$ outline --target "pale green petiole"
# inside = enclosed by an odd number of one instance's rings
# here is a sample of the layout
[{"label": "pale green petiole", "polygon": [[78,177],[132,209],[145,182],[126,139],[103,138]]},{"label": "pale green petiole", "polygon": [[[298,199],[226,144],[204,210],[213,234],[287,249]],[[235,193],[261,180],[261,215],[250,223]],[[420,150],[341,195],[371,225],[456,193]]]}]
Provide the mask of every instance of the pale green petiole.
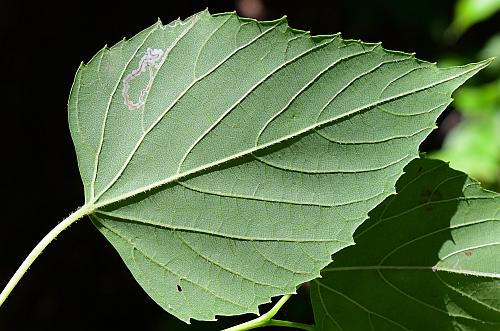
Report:
[{"label": "pale green petiole", "polygon": [[51,242],[64,230],[69,227],[69,226],[89,213],[91,209],[89,205],[85,205],[77,210],[66,218],[49,232],[35,247],[30,253],[9,281],[6,286],[0,294],[0,307],[4,302],[17,284],[24,275],[35,260],[43,251],[47,246]]},{"label": "pale green petiole", "polygon": [[[2,305],[29,268],[37,258],[52,241],[63,231],[80,219],[89,214],[92,210],[91,206],[85,205],[66,218],[50,231],[34,248],[19,267],[0,294],[0,306]],[[271,310],[255,319],[227,329],[223,331],[239,331],[248,330],[260,327],[269,326],[282,326],[306,330],[314,331],[315,327],[311,325],[287,321],[273,320],[272,319],[283,305],[287,302],[291,296],[290,294],[282,297]]]},{"label": "pale green petiole", "polygon": [[315,331],[316,329],[314,325],[310,325],[294,322],[278,320],[274,320],[272,319],[283,305],[286,303],[291,296],[290,294],[284,296],[275,304],[271,310],[261,316],[247,322],[231,327],[222,331],[241,331],[253,329],[261,327],[270,326],[280,326],[293,328],[312,331]]}]

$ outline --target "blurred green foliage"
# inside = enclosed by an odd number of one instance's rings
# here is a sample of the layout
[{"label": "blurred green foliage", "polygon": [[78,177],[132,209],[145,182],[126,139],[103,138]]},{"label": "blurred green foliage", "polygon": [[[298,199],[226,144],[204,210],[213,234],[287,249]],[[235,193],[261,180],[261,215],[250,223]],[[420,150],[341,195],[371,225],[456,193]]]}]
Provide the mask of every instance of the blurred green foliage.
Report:
[{"label": "blurred green foliage", "polygon": [[[460,123],[447,134],[441,150],[430,154],[430,156],[450,162],[451,167],[465,172],[479,180],[488,188],[499,191],[500,187],[500,59],[496,59],[489,67],[483,76],[485,82],[475,86],[463,87],[456,93],[454,105],[461,115]],[[500,9],[500,0],[459,0],[456,5],[454,20],[448,31],[453,31],[457,36],[463,33],[471,26],[479,21],[486,19]],[[492,57],[500,57],[500,34],[497,30],[494,35],[487,41],[483,49],[478,53],[477,58],[482,59]],[[458,57],[454,57],[452,61],[456,62]],[[462,59],[458,62],[465,62],[466,59]]]},{"label": "blurred green foliage", "polygon": [[460,0],[456,3],[455,10],[455,17],[447,33],[452,37],[458,37],[469,28],[473,25],[490,17],[497,11],[500,10],[500,0]]},{"label": "blurred green foliage", "polygon": [[[500,74],[500,31],[487,41],[486,44],[479,54],[479,57],[482,58],[499,57],[496,61],[493,62],[485,69],[494,75],[499,76]],[[499,29],[500,30],[500,26]]]},{"label": "blurred green foliage", "polygon": [[498,190],[498,183],[500,176],[500,111],[486,114],[479,116],[468,116],[455,128],[449,133],[445,140],[442,150],[431,154],[432,157],[438,158],[444,160],[449,161],[451,167],[465,172],[481,181],[486,187]]}]

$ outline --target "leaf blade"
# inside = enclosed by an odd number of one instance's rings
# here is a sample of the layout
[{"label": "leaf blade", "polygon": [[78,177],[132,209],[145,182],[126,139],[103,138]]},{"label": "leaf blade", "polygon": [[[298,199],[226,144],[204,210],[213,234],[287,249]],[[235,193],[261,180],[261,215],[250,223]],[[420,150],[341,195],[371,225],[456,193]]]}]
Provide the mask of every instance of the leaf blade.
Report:
[{"label": "leaf blade", "polygon": [[500,322],[500,304],[498,300],[500,272],[494,262],[498,260],[499,245],[498,240],[500,219],[498,213],[500,195],[482,189],[479,184],[462,173],[451,169],[443,162],[423,159],[415,160],[407,166],[406,173],[398,182],[398,194],[387,199],[370,213],[371,218],[360,227],[355,234],[357,245],[335,255],[333,263],[322,271],[323,278],[313,281],[311,298],[319,330],[337,330],[355,328],[359,330],[405,329],[410,330],[454,330],[458,329],[491,330],[497,329]]}]

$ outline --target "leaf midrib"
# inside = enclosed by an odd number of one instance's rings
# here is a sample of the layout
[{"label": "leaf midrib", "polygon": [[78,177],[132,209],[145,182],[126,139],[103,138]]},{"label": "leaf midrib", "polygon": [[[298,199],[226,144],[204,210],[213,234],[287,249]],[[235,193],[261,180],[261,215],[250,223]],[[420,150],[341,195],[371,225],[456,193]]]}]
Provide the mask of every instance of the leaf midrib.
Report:
[{"label": "leaf midrib", "polygon": [[[274,140],[232,155],[228,157],[215,161],[169,177],[140,188],[131,191],[125,194],[117,196],[117,197],[99,202],[94,201],[92,205],[95,210],[103,207],[126,199],[136,195],[167,184],[173,183],[181,179],[210,169],[228,162],[268,148],[272,146],[289,140],[318,128],[324,126],[333,122],[341,120],[363,111],[412,94],[417,93],[458,78],[467,74],[473,71],[478,70],[485,65],[484,61],[479,68],[474,66],[470,69],[442,80],[432,83],[420,88],[415,89],[402,93],[362,106],[338,116],[318,122],[301,130]],[[105,192],[103,191],[100,196]]]}]

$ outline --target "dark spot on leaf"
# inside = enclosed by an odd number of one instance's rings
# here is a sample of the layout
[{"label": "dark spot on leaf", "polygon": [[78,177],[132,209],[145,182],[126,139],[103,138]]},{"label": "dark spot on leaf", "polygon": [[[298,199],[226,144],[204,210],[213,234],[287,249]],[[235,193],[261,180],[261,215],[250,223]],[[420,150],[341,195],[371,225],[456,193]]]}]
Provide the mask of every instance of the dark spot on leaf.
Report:
[{"label": "dark spot on leaf", "polygon": [[178,292],[182,292],[182,287],[180,285],[176,285],[177,290]]},{"label": "dark spot on leaf", "polygon": [[420,194],[419,200],[419,204],[423,205],[423,207],[427,212],[431,212],[433,209],[433,205],[428,203],[431,201],[433,193],[433,191],[429,189],[424,189]]},{"label": "dark spot on leaf", "polygon": [[420,204],[424,205],[424,209],[428,212],[432,212],[434,210],[435,206],[435,205],[430,202],[437,201],[439,201],[443,199],[443,195],[439,189],[436,189],[438,190],[428,188],[428,189],[423,190],[420,194],[419,200]]},{"label": "dark spot on leaf", "polygon": [[472,251],[471,250],[467,250],[465,253],[466,256],[471,256],[472,255]]}]

